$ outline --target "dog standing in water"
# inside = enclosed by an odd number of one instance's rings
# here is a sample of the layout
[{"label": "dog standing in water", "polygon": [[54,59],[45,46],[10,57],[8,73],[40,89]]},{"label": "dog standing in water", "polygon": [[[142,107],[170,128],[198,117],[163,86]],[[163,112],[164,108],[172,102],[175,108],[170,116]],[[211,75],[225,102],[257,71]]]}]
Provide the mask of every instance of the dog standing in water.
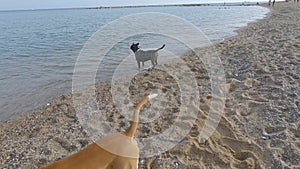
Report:
[{"label": "dog standing in water", "polygon": [[139,117],[139,113],[143,105],[149,101],[153,98],[157,96],[157,94],[152,94],[142,99],[135,108],[133,120],[130,127],[125,133],[121,133],[111,134],[89,145],[82,150],[66,158],[60,160],[50,165],[41,169],[137,169],[138,165],[139,153],[139,149],[137,143],[134,138],[134,136],[138,126]]},{"label": "dog standing in water", "polygon": [[154,68],[157,64],[158,51],[164,48],[165,46],[165,44],[161,47],[155,50],[149,50],[145,51],[139,48],[139,43],[135,44],[133,43],[130,48],[134,53],[135,55],[139,70],[140,68],[140,63],[141,61],[143,66],[144,66],[144,62],[150,60]]}]

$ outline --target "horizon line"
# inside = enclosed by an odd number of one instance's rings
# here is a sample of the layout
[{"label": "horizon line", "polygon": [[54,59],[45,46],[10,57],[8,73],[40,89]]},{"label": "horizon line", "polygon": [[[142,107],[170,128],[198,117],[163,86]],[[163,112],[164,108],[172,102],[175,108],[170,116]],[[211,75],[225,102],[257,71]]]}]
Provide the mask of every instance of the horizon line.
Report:
[{"label": "horizon line", "polygon": [[0,9],[0,12],[20,11],[31,11],[50,10],[58,10],[85,9],[109,9],[128,8],[134,8],[153,7],[172,7],[177,6],[184,7],[203,6],[211,6],[209,5],[216,6],[241,6],[246,5],[244,6],[253,5],[257,5],[257,3],[262,4],[268,3],[264,1],[260,1],[254,2],[245,1],[243,2],[233,2],[213,3],[194,3],[174,4],[166,4],[140,5],[129,5],[109,6],[103,6],[77,7],[66,7],[50,8],[46,8],[26,9]]}]

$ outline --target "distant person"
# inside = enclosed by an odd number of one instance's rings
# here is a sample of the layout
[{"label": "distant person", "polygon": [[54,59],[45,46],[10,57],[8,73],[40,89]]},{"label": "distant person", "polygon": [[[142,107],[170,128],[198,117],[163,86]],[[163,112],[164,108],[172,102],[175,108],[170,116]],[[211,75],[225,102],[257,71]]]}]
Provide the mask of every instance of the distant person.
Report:
[{"label": "distant person", "polygon": [[269,5],[268,3],[269,7],[271,4],[271,0],[269,0]]},{"label": "distant person", "polygon": [[273,5],[272,3],[273,7],[275,4],[275,0],[273,0]]}]

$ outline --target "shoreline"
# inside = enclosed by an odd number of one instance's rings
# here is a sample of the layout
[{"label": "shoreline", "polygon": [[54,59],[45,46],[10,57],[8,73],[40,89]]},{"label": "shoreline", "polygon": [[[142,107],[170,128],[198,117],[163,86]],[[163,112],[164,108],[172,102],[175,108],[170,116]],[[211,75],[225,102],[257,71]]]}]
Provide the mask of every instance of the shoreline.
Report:
[{"label": "shoreline", "polygon": [[[295,8],[291,3],[276,3],[274,8],[267,15],[264,19],[257,20],[238,30],[236,35],[205,49],[216,49],[224,63],[228,87],[228,96],[226,103],[225,114],[215,134],[205,143],[201,143],[196,137],[199,133],[203,124],[203,120],[207,115],[207,107],[210,101],[209,94],[203,97],[200,108],[204,113],[200,115],[197,123],[183,142],[161,156],[157,156],[146,159],[140,159],[140,168],[164,166],[166,168],[175,168],[179,165],[183,168],[191,168],[199,166],[214,167],[213,163],[221,168],[244,167],[266,168],[270,166],[275,167],[283,166],[289,168],[295,167],[300,157],[298,140],[299,142],[299,112],[299,99],[291,93],[299,88],[297,75],[292,66],[288,68],[282,66],[290,60],[295,66],[299,66],[299,58],[297,38],[293,38],[300,30],[296,28],[298,22],[291,17],[293,12],[299,15],[296,10],[300,8],[298,3]],[[5,122],[0,126],[1,152],[5,152],[0,157],[2,167],[14,167],[35,168],[40,167],[66,155],[71,154],[81,149],[91,142],[76,119],[76,115],[72,105],[71,95],[67,94],[54,99],[49,105],[22,116],[12,121]],[[109,94],[109,87],[104,84],[97,86],[98,94],[105,92],[101,97],[108,98],[106,104],[109,108],[108,116],[114,115],[117,119],[112,119],[112,123],[124,123],[124,118],[121,114],[116,115]],[[204,72],[199,74],[199,83],[209,85],[205,79],[208,75]],[[161,72],[157,72],[158,77],[150,72],[144,72],[150,77],[160,78],[166,76]],[[143,125],[137,135],[142,135],[146,131],[154,129],[155,125],[146,130]],[[115,131],[121,131],[129,125],[127,120],[124,125],[115,127]],[[287,25],[293,25],[289,28],[287,33],[280,29]],[[286,103],[283,96],[285,92],[291,99],[285,99],[290,102]],[[136,79],[147,79],[144,74]],[[162,120],[158,122],[162,124],[161,131],[165,127]],[[286,111],[285,104],[289,106],[291,110]],[[139,95],[137,91],[133,91],[134,95]],[[168,113],[165,117],[173,118]],[[286,16],[292,20],[285,20]],[[200,65],[193,65],[194,69]],[[196,71],[201,73],[202,68]],[[273,111],[277,114],[268,114]],[[277,96],[276,93],[284,93]],[[174,81],[170,79],[170,84]],[[108,107],[100,107],[105,109]]]}]

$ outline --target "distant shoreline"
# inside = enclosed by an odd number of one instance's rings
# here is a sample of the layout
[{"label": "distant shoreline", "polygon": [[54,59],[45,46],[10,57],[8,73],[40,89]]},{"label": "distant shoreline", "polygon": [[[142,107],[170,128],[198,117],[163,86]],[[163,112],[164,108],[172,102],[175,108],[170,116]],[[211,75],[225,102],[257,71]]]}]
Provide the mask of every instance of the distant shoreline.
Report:
[{"label": "distant shoreline", "polygon": [[154,7],[186,7],[203,6],[243,6],[258,5],[257,2],[239,2],[235,3],[208,3],[190,4],[176,4],[158,5],[140,5],[134,6],[136,5],[130,6],[112,6],[108,7],[102,6],[96,7],[84,8],[87,9],[105,9],[122,8],[137,8]]},{"label": "distant shoreline", "polygon": [[0,12],[4,12],[23,11],[32,11],[51,10],[66,10],[92,9],[110,9],[129,8],[138,8],[165,7],[186,7],[205,6],[254,6],[263,4],[267,4],[267,2],[233,2],[231,3],[205,3],[187,4],[174,4],[156,5],[137,5],[119,6],[103,6],[85,7],[79,7],[61,8],[54,8],[36,9],[16,9],[4,10],[0,10]]}]

